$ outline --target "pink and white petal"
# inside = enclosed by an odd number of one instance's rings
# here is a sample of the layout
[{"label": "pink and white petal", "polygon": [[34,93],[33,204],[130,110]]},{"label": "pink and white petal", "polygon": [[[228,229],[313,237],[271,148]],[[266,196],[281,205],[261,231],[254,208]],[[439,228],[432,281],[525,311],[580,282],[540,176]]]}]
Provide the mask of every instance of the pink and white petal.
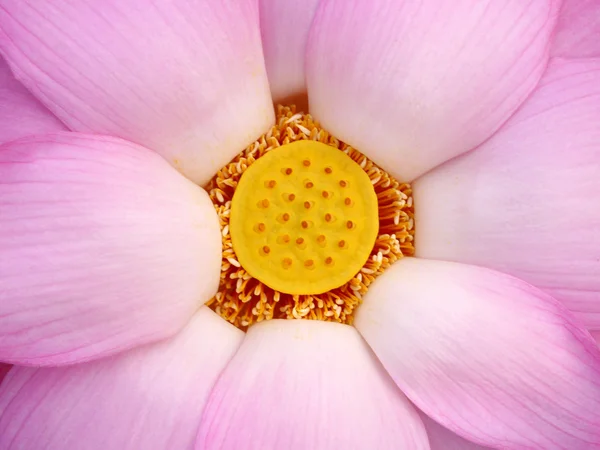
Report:
[{"label": "pink and white petal", "polygon": [[157,151],[170,163],[196,183],[205,183],[219,168],[271,126],[274,116],[261,46],[258,5],[254,0],[224,2],[220,0],[159,2],[107,0],[100,3],[94,0],[41,2],[30,0],[17,1],[1,0],[0,5],[0,47],[20,80],[51,110],[73,130],[119,136]]},{"label": "pink and white petal", "polygon": [[431,450],[486,450],[490,447],[484,447],[468,441],[440,425],[425,414],[421,412],[420,416],[422,421],[426,428]]},{"label": "pink and white petal", "polygon": [[250,328],[240,348],[219,379],[209,399],[202,418],[195,449],[212,450],[244,449],[249,450],[276,449],[298,450],[309,449],[321,450],[354,449],[428,449],[426,433],[418,414],[404,395],[400,392],[354,328],[342,324],[300,320],[272,320],[259,323]]},{"label": "pink and white petal", "polygon": [[535,87],[547,64],[549,42],[560,4],[560,0],[462,0],[443,2],[435,0],[358,0],[349,7],[345,0],[323,0],[317,10],[309,38],[307,54],[307,86],[311,113],[333,134],[362,151],[398,179],[410,181],[452,157],[470,150],[491,136],[521,104]]},{"label": "pink and white petal", "polygon": [[3,363],[0,362],[0,385],[6,376],[9,371],[12,367],[12,365]]},{"label": "pink and white petal", "polygon": [[261,33],[265,60],[272,97],[275,102],[285,102],[290,99],[294,99],[306,94],[305,63],[306,43],[316,8],[320,0],[291,1],[287,0],[259,0],[260,10]]},{"label": "pink and white petal", "polygon": [[182,328],[198,308],[217,291],[220,269],[220,233],[218,219],[207,193],[179,174],[154,152],[118,138],[63,133],[22,139],[0,146],[0,288],[0,360],[25,365],[67,364],[100,357],[171,336]]},{"label": "pink and white petal", "polygon": [[600,444],[600,351],[591,336],[567,309],[552,297],[516,278],[484,268],[456,263],[406,257],[394,265],[373,284],[356,316],[355,324],[397,384],[414,404],[438,423],[474,443],[504,449],[540,448],[565,449],[597,448]]},{"label": "pink and white petal", "polygon": [[66,130],[65,126],[37,100],[27,90],[24,86],[15,79],[8,65],[0,55],[0,144],[26,136],[36,134]]},{"label": "pink and white petal", "polygon": [[563,0],[563,4],[559,17],[551,51],[551,56],[580,58],[583,57],[600,57],[600,0]]},{"label": "pink and white petal", "polygon": [[80,449],[84,450],[125,449],[192,449],[204,405],[217,378],[242,341],[243,333],[223,320],[207,307],[203,307],[179,334],[168,340],[131,351],[115,357],[69,367],[53,368],[15,368],[0,390],[0,449]]},{"label": "pink and white petal", "polygon": [[451,260],[490,267],[516,276],[546,291],[563,302],[592,329],[600,329],[600,209],[597,204],[600,193],[600,59],[582,60],[554,60],[536,92],[502,130],[475,151],[448,163],[417,180],[413,185],[416,208],[417,257]]},{"label": "pink and white petal", "polygon": [[592,335],[595,339],[599,346],[600,346],[600,331],[592,331],[591,333]]}]

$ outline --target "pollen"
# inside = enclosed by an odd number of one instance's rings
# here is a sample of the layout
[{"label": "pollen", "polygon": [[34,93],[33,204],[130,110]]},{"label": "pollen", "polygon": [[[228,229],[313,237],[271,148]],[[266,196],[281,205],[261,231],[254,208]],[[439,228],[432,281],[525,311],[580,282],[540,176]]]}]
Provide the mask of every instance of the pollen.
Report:
[{"label": "pollen", "polygon": [[277,124],[219,171],[206,187],[220,220],[223,251],[219,292],[207,303],[213,310],[238,328],[245,330],[254,323],[271,319],[312,319],[352,324],[354,312],[373,281],[398,259],[414,255],[414,211],[411,185],[397,181],[358,151],[330,135],[308,114],[296,113],[294,107],[277,106]]}]

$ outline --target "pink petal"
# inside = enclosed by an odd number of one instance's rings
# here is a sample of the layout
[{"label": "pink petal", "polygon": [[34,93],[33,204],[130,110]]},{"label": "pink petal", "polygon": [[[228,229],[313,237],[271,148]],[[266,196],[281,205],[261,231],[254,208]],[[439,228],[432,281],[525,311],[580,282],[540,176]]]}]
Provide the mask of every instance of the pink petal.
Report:
[{"label": "pink petal", "polygon": [[196,183],[204,183],[222,166],[269,127],[274,118],[262,53],[257,6],[254,0],[227,2],[221,0],[152,2],[145,0],[85,0],[74,2],[67,0],[40,1],[18,0],[0,5],[0,47],[25,85],[73,130],[115,135],[154,149]]},{"label": "pink petal", "polygon": [[591,333],[592,335],[595,339],[599,346],[600,346],[600,331],[596,331]]},{"label": "pink petal", "polygon": [[320,3],[309,38],[307,56],[307,84],[311,111],[329,131],[362,151],[399,179],[409,181],[443,162],[480,144],[499,128],[533,90],[546,66],[549,41],[559,6],[560,0],[459,0],[443,2],[436,0],[357,0],[349,8],[346,0],[330,0]]},{"label": "pink petal", "polygon": [[9,371],[12,367],[13,366],[9,364],[5,364],[0,362],[0,385],[6,376]]},{"label": "pink petal", "polygon": [[425,431],[417,413],[404,396],[396,387],[355,330],[349,326],[316,321],[272,320],[257,324],[250,328],[242,345],[219,379],[211,395],[203,415],[196,446],[197,450],[228,449],[260,450],[269,449],[303,450],[374,449],[428,449]]},{"label": "pink petal", "polygon": [[563,0],[563,4],[560,13],[551,53],[553,56],[570,57],[578,58],[583,57],[600,57],[600,0]]},{"label": "pink petal", "polygon": [[265,61],[272,95],[274,102],[284,102],[306,93],[305,70],[305,64],[306,42],[316,8],[319,0],[290,1],[286,0],[259,0],[260,10],[261,31]]},{"label": "pink petal", "polygon": [[600,59],[575,61],[555,60],[537,91],[503,129],[478,149],[439,168],[419,179],[414,185],[418,242],[416,256],[457,261],[490,267],[519,277],[550,293],[583,319],[588,327],[600,329],[600,211],[598,200],[600,196]]},{"label": "pink petal", "polygon": [[157,344],[140,348],[116,357],[70,367],[41,369],[18,367],[0,390],[0,449],[99,449],[133,449],[156,450],[172,449],[183,450],[192,448],[203,407],[218,376],[241,342],[243,333],[223,320],[205,306],[197,314],[185,329],[173,338]]},{"label": "pink petal", "polygon": [[478,445],[466,440],[440,425],[425,414],[421,413],[420,415],[423,423],[426,428],[431,450],[484,450],[490,448]]},{"label": "pink petal", "polygon": [[96,358],[172,335],[184,326],[197,308],[214,294],[218,285],[220,269],[220,235],[217,217],[206,192],[184,178],[153,152],[120,139],[64,133],[55,135],[24,139],[0,146],[0,281],[0,360],[23,364],[62,364]]},{"label": "pink petal", "polygon": [[488,269],[448,262],[406,258],[393,266],[371,287],[358,311],[355,324],[398,385],[415,405],[443,426],[477,444],[509,449],[588,449],[600,446],[600,352],[590,335],[558,301],[520,280]]},{"label": "pink petal", "polygon": [[34,134],[65,130],[65,126],[30,94],[14,77],[7,64],[0,55],[0,144],[26,136]]}]

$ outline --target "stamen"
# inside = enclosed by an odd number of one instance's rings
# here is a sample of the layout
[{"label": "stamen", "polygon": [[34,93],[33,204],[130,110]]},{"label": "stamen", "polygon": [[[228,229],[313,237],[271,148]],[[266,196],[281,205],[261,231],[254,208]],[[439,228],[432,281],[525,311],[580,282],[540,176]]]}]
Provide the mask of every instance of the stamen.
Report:
[{"label": "stamen", "polygon": [[[258,140],[247,148],[230,163],[221,169],[209,183],[207,189],[219,217],[222,233],[223,256],[219,291],[207,304],[216,312],[243,331],[254,323],[275,318],[324,320],[352,324],[354,312],[359,305],[370,284],[398,258],[414,255],[414,211],[411,186],[406,183],[399,183],[359,152],[328,134],[310,115],[297,113],[294,107],[277,106],[277,124]],[[231,201],[242,174],[259,158],[283,145],[304,139],[317,141],[338,148],[360,165],[371,181],[378,200],[379,232],[367,261],[360,270],[344,285],[321,294],[305,295],[286,294],[272,289],[252,276],[242,267],[233,249],[230,230]],[[345,255],[348,243],[339,239],[329,242],[324,234],[312,235],[310,242],[305,234],[302,244],[297,244],[298,235],[293,237],[267,228],[268,221],[258,221],[252,226],[257,238],[275,232],[276,239],[270,246],[268,260],[284,269],[293,270],[294,262],[291,255],[275,260],[274,246],[287,245],[316,245],[324,251],[338,247]],[[306,157],[300,167],[300,171],[322,170],[321,174],[330,176],[346,195],[335,194],[332,200],[329,190],[327,196],[316,185],[316,198],[320,197],[323,205],[338,201],[352,210],[352,195],[348,190],[348,181],[341,172],[328,167],[319,168],[311,161],[305,166]],[[315,273],[321,270],[338,270],[339,261],[328,252],[319,259],[300,260],[299,264]],[[282,214],[276,224],[288,223],[310,232],[318,228],[299,217]],[[291,206],[296,199],[296,195],[289,190],[278,201]],[[339,218],[329,226],[341,226],[351,233],[358,232],[347,228],[347,220]],[[287,180],[294,172],[292,167],[286,167],[279,176]],[[279,188],[278,184],[270,186],[271,179],[266,179],[264,187],[270,189]],[[313,181],[306,179],[304,187],[309,190],[315,186]],[[316,211],[322,221],[326,213],[333,220],[331,213]],[[300,197],[302,210],[304,200]],[[350,197],[350,206],[345,202]],[[270,205],[265,212],[272,210]],[[289,174],[285,169],[293,170]]]}]

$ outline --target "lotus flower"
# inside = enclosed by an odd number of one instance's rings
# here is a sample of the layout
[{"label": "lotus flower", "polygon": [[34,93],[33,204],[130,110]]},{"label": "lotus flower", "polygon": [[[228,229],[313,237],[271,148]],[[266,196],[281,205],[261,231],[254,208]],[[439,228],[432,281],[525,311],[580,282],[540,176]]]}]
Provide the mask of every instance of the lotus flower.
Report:
[{"label": "lotus flower", "polygon": [[[0,386],[0,449],[9,449],[586,449],[600,448],[600,352],[592,335],[600,330],[600,8],[599,0],[308,0],[301,2],[275,0],[0,0],[0,50],[6,62],[0,71],[0,360],[13,365]],[[353,326],[315,320],[266,320],[240,331],[203,304],[218,290],[221,261],[221,228],[204,185],[217,171],[274,124],[273,102],[289,102],[307,93],[310,113],[332,134],[359,150],[399,180],[414,183],[416,256],[399,259],[372,284],[356,313]]]}]

